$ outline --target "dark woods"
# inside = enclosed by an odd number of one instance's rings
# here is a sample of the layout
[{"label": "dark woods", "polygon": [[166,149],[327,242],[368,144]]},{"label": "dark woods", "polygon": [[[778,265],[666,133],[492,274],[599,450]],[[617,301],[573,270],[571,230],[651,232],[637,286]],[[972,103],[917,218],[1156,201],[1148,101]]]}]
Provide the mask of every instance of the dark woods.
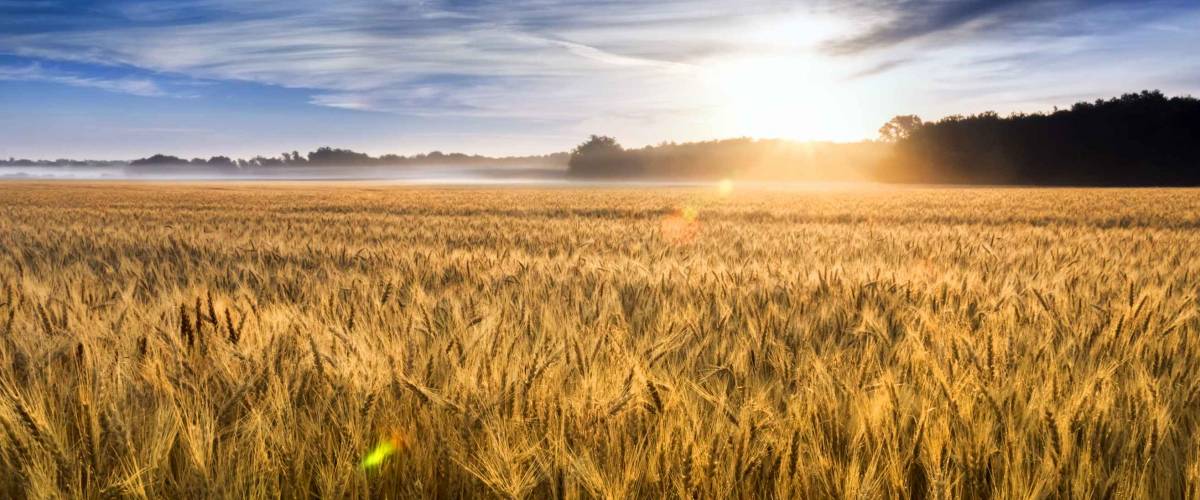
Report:
[{"label": "dark woods", "polygon": [[879,180],[898,182],[1105,186],[1169,186],[1200,185],[1200,100],[1189,97],[1168,98],[1158,92],[1141,92],[1112,99],[1078,103],[1067,109],[1045,114],[1015,114],[1004,118],[990,112],[965,117],[953,116],[930,123],[913,122],[912,117],[898,117],[881,129],[881,137],[893,129],[895,146],[892,159],[880,166]]}]

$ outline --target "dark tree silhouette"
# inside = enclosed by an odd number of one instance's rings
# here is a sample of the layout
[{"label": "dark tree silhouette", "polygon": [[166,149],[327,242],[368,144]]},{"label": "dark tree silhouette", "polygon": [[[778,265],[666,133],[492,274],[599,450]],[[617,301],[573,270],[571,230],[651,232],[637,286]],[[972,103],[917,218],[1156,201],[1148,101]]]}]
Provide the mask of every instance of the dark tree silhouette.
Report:
[{"label": "dark tree silhouette", "polygon": [[130,167],[148,167],[153,166],[157,167],[170,166],[186,166],[190,162],[182,158],[174,156],[160,154],[156,154],[147,158],[130,161]]},{"label": "dark tree silhouette", "polygon": [[627,154],[614,137],[591,135],[589,139],[572,150],[568,164],[569,175],[580,177],[616,177],[636,175],[640,170],[636,160],[631,154]]},{"label": "dark tree silhouette", "polygon": [[1168,98],[1158,91],[1142,91],[1112,99],[1077,103],[1069,109],[1045,114],[1015,114],[1004,118],[991,111],[971,116],[953,116],[920,126],[896,143],[895,155],[879,173],[884,180],[907,182],[1122,186],[1167,186],[1200,185],[1200,100],[1189,97]]},{"label": "dark tree silhouette", "polygon": [[215,156],[208,159],[206,166],[209,170],[213,170],[224,173],[236,173],[238,170],[238,166],[231,158],[224,156]]},{"label": "dark tree silhouette", "polygon": [[307,157],[308,163],[315,165],[358,166],[371,164],[373,159],[366,154],[344,149],[338,149],[327,147],[320,147],[316,151],[309,153]]},{"label": "dark tree silhouette", "polygon": [[916,130],[921,128],[924,124],[920,117],[913,115],[901,115],[893,118],[883,125],[879,130],[879,134],[880,140],[890,143],[894,143],[907,138]]}]

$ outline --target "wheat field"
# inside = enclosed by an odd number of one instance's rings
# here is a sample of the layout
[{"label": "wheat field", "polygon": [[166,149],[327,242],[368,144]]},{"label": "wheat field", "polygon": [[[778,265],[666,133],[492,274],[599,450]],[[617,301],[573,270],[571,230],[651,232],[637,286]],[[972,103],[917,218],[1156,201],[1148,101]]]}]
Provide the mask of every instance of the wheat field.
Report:
[{"label": "wheat field", "polygon": [[1200,498],[1200,337],[1200,190],[1137,190],[865,188],[540,188],[405,187],[374,184],[197,184],[8,182],[0,185],[0,493],[6,497],[430,498],[435,497],[575,498]]}]

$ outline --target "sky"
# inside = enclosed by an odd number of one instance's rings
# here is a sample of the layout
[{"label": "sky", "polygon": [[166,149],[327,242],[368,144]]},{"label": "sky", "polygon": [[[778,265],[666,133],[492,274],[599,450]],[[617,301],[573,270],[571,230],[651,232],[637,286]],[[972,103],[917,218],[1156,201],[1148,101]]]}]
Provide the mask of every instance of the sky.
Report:
[{"label": "sky", "polygon": [[321,0],[0,0],[0,157],[128,159],[163,153],[188,157],[269,155],[327,145],[372,153],[411,154],[435,150],[500,155],[542,154],[570,149],[591,134],[613,135],[626,146],[744,136],[804,140],[852,141],[875,138],[880,125],[894,115],[914,113],[926,119],[985,111],[1036,111],[1143,89],[1159,89],[1170,95],[1200,95],[1200,2],[1193,0],[878,0],[816,1],[618,0]]}]

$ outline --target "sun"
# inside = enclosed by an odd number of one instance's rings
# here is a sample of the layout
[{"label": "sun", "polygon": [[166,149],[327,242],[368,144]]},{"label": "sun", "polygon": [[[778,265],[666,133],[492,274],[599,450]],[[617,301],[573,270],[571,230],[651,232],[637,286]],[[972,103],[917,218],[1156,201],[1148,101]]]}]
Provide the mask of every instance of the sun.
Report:
[{"label": "sun", "polygon": [[715,127],[723,134],[764,138],[809,139],[824,138],[837,128],[839,117],[839,102],[843,101],[836,82],[819,60],[802,57],[746,57],[715,64],[707,70],[705,81],[714,103],[713,119]]}]

